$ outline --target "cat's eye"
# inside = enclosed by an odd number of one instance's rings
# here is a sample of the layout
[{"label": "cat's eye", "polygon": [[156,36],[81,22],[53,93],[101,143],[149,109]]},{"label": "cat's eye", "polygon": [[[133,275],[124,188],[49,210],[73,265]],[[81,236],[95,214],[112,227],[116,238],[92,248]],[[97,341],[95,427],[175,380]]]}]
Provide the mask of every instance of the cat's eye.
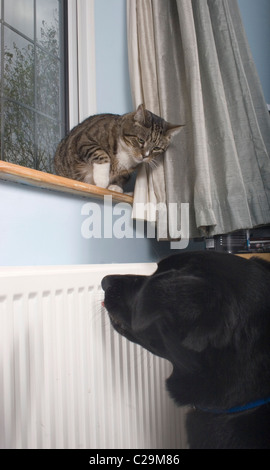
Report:
[{"label": "cat's eye", "polygon": [[142,145],[146,142],[142,139],[138,137],[138,142]]},{"label": "cat's eye", "polygon": [[154,147],[153,151],[156,152],[161,152],[164,150],[162,148],[158,147]]}]

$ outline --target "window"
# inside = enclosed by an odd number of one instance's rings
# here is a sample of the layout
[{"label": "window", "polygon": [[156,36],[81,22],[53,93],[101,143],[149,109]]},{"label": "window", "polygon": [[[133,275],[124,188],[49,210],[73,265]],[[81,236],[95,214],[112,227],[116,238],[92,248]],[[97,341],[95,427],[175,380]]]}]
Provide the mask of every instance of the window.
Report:
[{"label": "window", "polygon": [[58,143],[67,131],[67,119],[68,115],[67,102],[66,58],[67,4],[66,0],[0,0],[1,56],[0,82],[1,86],[1,160],[50,173],[53,171],[53,156]]},{"label": "window", "polygon": [[116,193],[88,184],[53,175],[53,157],[57,145],[68,129],[73,127],[88,116],[96,113],[95,44],[94,17],[94,0],[0,0],[0,46],[1,56],[0,79],[0,128],[1,132],[0,179],[74,194],[86,197],[102,198],[107,193],[115,201],[132,203],[132,197],[121,193]]}]

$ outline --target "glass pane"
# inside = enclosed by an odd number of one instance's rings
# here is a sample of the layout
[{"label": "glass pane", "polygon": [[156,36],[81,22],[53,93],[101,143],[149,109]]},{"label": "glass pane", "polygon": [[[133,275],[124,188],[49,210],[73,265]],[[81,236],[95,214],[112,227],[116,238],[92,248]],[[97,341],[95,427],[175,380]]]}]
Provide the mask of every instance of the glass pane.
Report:
[{"label": "glass pane", "polygon": [[60,63],[58,59],[53,57],[42,50],[37,49],[37,109],[41,111],[51,117],[58,119],[60,110],[59,111],[60,89]]},{"label": "glass pane", "polygon": [[40,115],[37,115],[37,129],[36,127],[37,143],[36,169],[47,172],[52,173],[53,171],[53,156],[61,137],[60,134],[60,127],[58,123]]},{"label": "glass pane", "polygon": [[6,0],[5,3],[5,21],[13,27],[30,38],[30,39],[34,39],[34,0]]},{"label": "glass pane", "polygon": [[34,149],[34,113],[19,105],[5,101],[4,106],[5,111],[4,115],[5,119],[4,132],[4,159],[12,163],[18,164],[29,167],[34,167],[35,160]]},{"label": "glass pane", "polygon": [[34,48],[30,43],[17,34],[13,32],[8,28],[5,28],[4,67],[4,94],[8,97],[27,105],[34,106]]},{"label": "glass pane", "polygon": [[[2,54],[0,72],[1,97],[0,104],[0,126],[3,131],[0,142],[2,159],[16,164],[49,172],[53,172],[53,156],[57,145],[65,133],[65,97],[63,41],[64,15],[63,0],[0,0],[7,25],[0,24],[0,47]],[[1,50],[1,37],[3,41]]]},{"label": "glass pane", "polygon": [[36,16],[37,20],[36,29],[37,39],[42,46],[47,49],[52,53],[58,56],[59,54],[59,4],[58,0],[46,0],[46,2],[43,0],[36,0]]}]

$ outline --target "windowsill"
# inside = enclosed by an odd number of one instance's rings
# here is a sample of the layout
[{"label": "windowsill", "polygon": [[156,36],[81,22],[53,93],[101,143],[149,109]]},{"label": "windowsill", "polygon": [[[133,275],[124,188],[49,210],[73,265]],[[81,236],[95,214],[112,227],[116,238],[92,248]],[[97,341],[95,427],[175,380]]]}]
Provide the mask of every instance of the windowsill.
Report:
[{"label": "windowsill", "polygon": [[88,198],[97,198],[101,199],[106,195],[112,196],[112,202],[125,202],[133,205],[133,197],[129,195],[116,192],[78,181],[43,172],[3,161],[0,160],[0,179],[19,183],[41,188],[53,190]]}]

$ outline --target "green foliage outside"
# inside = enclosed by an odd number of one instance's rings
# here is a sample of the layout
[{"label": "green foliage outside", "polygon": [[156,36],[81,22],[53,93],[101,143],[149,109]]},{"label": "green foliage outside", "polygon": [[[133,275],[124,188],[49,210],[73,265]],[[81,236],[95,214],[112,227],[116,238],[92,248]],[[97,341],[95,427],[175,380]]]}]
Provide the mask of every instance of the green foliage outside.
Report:
[{"label": "green foliage outside", "polygon": [[5,44],[4,51],[4,63],[0,79],[1,91],[1,159],[13,163],[47,172],[53,172],[53,156],[57,145],[64,133],[63,112],[62,74],[61,70],[62,66],[59,57],[59,35],[58,22],[53,26],[49,26],[43,21],[39,43],[34,45],[9,30],[9,45]]}]

